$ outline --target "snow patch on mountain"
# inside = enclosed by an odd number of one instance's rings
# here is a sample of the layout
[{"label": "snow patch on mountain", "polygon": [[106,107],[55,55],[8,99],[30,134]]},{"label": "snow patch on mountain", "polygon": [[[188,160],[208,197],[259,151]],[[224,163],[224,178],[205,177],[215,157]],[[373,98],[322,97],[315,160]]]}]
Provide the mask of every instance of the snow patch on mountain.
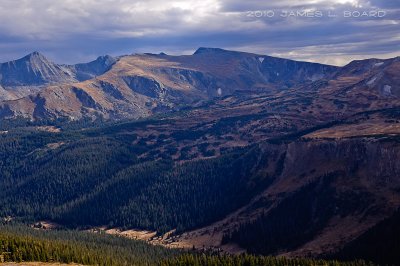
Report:
[{"label": "snow patch on mountain", "polygon": [[392,94],[391,89],[392,87],[389,85],[384,85],[383,90],[384,95],[391,95]]},{"label": "snow patch on mountain", "polygon": [[375,82],[377,78],[375,77],[373,78],[367,82],[367,85],[372,85],[374,82],[375,84]]}]

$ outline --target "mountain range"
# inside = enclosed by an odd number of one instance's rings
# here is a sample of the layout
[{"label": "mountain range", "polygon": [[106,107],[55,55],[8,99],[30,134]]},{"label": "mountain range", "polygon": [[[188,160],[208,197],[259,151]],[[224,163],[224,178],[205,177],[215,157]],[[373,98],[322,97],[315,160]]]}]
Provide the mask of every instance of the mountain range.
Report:
[{"label": "mountain range", "polygon": [[[321,86],[321,81],[325,81],[327,86],[363,86],[380,96],[389,97],[400,94],[397,86],[399,81],[393,73],[397,70],[399,59],[355,61],[342,68],[314,63],[301,62],[248,53],[236,52],[213,48],[199,48],[193,55],[183,56],[171,56],[164,54],[139,54],[117,57],[103,56],[90,63],[67,66],[52,63],[39,53],[35,52],[19,60],[1,64],[0,69],[1,96],[3,101],[0,106],[0,118],[24,117],[32,119],[67,117],[71,119],[102,117],[108,119],[139,118],[146,117],[159,112],[179,110],[186,105],[191,105],[219,97],[231,95],[241,90],[261,93],[275,91],[281,92],[289,88],[304,86]],[[320,88],[319,92],[324,93],[324,88]]]},{"label": "mountain range", "polygon": [[[176,56],[145,54],[123,56],[116,59],[106,56],[89,63],[70,66],[55,65],[37,52],[16,61],[1,64],[1,79],[0,83],[3,88],[3,100],[8,100],[1,105],[0,117],[56,118],[64,116],[72,119],[84,117],[127,118],[145,117],[162,110],[177,110],[183,105],[232,94],[234,91],[245,88],[255,90],[286,88],[300,82],[313,81],[331,74],[338,68],[317,64],[300,62],[246,53],[228,51],[220,49],[200,48],[192,56]],[[21,91],[21,87],[36,87],[34,92],[17,99],[15,91]]]},{"label": "mountain range", "polygon": [[38,92],[47,86],[57,84],[65,84],[83,81],[93,78],[104,73],[109,70],[111,66],[115,63],[116,59],[110,56],[102,56],[91,62],[83,64],[69,65],[58,65],[50,61],[44,56],[36,51],[22,58],[14,61],[0,64],[0,100],[14,100]]},{"label": "mountain range", "polygon": [[200,48],[192,55],[136,54],[117,57],[103,56],[90,63],[74,65],[56,65],[37,52],[18,60],[1,64],[0,139],[0,217],[54,224],[61,227],[117,234],[171,247],[294,257],[315,257],[371,260],[377,263],[393,264],[398,258],[397,234],[384,231],[399,232],[397,226],[400,198],[400,58],[358,60],[341,67],[304,62],[215,48]]}]

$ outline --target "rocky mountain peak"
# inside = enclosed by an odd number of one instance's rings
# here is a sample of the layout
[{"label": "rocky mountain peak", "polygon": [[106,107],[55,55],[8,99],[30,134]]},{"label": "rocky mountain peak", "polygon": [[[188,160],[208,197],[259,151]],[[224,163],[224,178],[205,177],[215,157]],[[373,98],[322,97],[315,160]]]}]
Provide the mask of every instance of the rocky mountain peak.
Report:
[{"label": "rocky mountain peak", "polygon": [[36,51],[34,52],[33,52],[16,61],[20,61],[25,62],[27,61],[32,62],[43,62],[50,63],[50,61],[42,54]]},{"label": "rocky mountain peak", "polygon": [[113,57],[109,55],[103,55],[105,56],[100,56],[95,60],[88,63],[78,64],[74,66],[74,70],[76,73],[76,78],[80,81],[81,81],[93,78],[98,75],[100,75],[109,70],[110,68],[117,60]]},{"label": "rocky mountain peak", "polygon": [[36,51],[19,59],[1,64],[0,65],[0,70],[1,78],[0,83],[4,86],[10,87],[11,86],[36,86],[51,83],[55,83],[68,82],[72,81],[70,75],[61,67],[50,61],[43,55]]},{"label": "rocky mountain peak", "polygon": [[201,47],[199,48],[195,51],[194,55],[203,54],[210,54],[229,52],[225,50],[220,48],[211,48],[205,47]]},{"label": "rocky mountain peak", "polygon": [[116,61],[117,60],[113,57],[109,55],[102,55],[104,56],[100,56],[93,62],[96,62],[105,66],[109,66],[115,63]]}]

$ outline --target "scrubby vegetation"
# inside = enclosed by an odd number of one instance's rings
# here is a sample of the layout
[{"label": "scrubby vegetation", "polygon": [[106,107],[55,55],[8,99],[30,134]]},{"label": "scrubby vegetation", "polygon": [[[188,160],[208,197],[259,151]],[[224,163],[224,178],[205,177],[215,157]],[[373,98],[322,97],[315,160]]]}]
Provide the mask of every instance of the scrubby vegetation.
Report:
[{"label": "scrubby vegetation", "polygon": [[182,251],[168,249],[158,246],[153,246],[140,241],[135,241],[119,237],[107,235],[73,231],[49,231],[37,230],[21,225],[0,225],[0,253],[4,261],[22,262],[27,261],[75,263],[89,265],[157,265],[160,260],[177,255]]}]

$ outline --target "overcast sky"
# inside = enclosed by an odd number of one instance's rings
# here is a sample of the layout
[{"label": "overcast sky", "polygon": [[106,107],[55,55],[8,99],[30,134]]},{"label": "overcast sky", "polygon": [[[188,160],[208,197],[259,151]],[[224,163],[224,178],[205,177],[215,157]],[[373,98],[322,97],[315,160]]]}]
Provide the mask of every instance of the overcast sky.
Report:
[{"label": "overcast sky", "polygon": [[[217,47],[238,50],[302,60],[341,65],[355,59],[376,57],[383,58],[400,56],[400,0],[277,0],[204,0],[200,1],[186,0],[145,0],[141,1],[129,0],[0,0],[0,62],[19,58],[33,51],[39,51],[57,63],[75,63],[88,61],[105,54],[118,55],[146,52],[178,54],[191,54],[199,47]],[[359,12],[367,11],[370,16],[357,17]],[[292,11],[287,18],[285,11]],[[304,11],[308,12],[305,18]]]}]

